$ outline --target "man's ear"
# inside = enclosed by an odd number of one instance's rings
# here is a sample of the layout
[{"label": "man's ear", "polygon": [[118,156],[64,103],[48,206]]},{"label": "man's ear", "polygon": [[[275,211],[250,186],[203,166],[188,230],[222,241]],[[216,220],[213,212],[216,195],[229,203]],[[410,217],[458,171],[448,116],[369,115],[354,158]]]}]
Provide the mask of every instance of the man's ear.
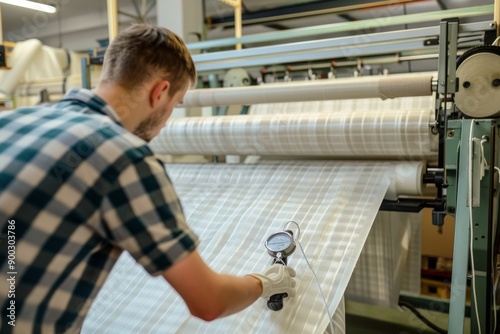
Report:
[{"label": "man's ear", "polygon": [[159,102],[163,93],[169,90],[170,84],[167,80],[162,80],[153,85],[150,95],[150,103],[152,108],[155,108]]}]

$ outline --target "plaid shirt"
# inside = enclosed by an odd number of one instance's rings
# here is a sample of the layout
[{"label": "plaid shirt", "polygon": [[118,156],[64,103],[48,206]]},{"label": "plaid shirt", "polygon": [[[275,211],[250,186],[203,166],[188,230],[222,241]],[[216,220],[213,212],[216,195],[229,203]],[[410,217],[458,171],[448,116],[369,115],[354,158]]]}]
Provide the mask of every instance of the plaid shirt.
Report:
[{"label": "plaid shirt", "polygon": [[[145,142],[123,128],[115,112],[91,91],[82,89],[69,92],[62,101],[53,105],[30,107],[0,113],[0,229],[1,233],[0,282],[1,332],[36,333],[58,333],[79,330],[90,305],[122,251],[126,250],[152,275],[158,275],[197,247],[198,239],[186,224],[181,206],[163,166],[155,157]],[[12,314],[15,315],[15,327],[11,326]]]}]

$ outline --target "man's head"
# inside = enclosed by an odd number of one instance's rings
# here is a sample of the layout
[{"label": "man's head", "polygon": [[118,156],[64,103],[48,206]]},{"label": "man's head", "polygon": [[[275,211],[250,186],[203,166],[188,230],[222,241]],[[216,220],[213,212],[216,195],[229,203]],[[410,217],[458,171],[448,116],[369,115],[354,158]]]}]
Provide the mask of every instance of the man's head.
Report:
[{"label": "man's head", "polygon": [[196,83],[196,70],[188,49],[180,37],[166,28],[145,24],[135,24],[118,35],[112,42],[105,54],[101,80],[96,89],[96,93],[105,99],[118,113],[125,127],[140,137],[148,141],[157,134],[164,125],[176,104],[181,103],[187,90]]}]

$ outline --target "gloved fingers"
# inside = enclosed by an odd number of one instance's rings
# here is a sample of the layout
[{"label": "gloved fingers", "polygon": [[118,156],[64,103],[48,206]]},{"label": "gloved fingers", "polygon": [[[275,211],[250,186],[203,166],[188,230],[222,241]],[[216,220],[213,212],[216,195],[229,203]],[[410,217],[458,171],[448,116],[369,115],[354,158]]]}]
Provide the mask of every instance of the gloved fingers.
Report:
[{"label": "gloved fingers", "polygon": [[266,271],[266,275],[271,274],[278,274],[283,275],[285,271],[287,275],[291,277],[295,277],[297,275],[296,274],[295,270],[291,267],[279,264],[273,264],[271,268]]},{"label": "gloved fingers", "polygon": [[265,275],[274,274],[279,274],[280,270],[282,270],[282,267],[286,267],[280,264],[273,264],[265,273]]},{"label": "gloved fingers", "polygon": [[288,297],[295,297],[296,295],[296,289],[294,288],[287,288],[283,290],[285,291],[284,292],[288,294]]},{"label": "gloved fingers", "polygon": [[282,266],[286,268],[285,269],[290,277],[294,277],[296,276],[296,272],[292,267],[286,266]]}]

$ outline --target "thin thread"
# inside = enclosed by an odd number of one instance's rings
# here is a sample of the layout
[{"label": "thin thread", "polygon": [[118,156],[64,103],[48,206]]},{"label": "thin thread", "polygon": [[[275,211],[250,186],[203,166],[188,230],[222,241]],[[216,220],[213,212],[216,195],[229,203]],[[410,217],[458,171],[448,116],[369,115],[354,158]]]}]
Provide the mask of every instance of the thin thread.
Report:
[{"label": "thin thread", "polygon": [[285,230],[292,222],[297,228],[297,236],[295,239],[296,243],[298,244],[302,254],[315,279],[317,285],[321,296],[324,303],[326,312],[329,319],[331,334],[334,334],[334,328],[332,316],[329,310],[328,305],[318,278],[314,270],[308,260],[305,253],[299,240],[300,234],[300,227],[297,222],[293,221],[287,221],[289,222],[285,223],[284,228]]}]

